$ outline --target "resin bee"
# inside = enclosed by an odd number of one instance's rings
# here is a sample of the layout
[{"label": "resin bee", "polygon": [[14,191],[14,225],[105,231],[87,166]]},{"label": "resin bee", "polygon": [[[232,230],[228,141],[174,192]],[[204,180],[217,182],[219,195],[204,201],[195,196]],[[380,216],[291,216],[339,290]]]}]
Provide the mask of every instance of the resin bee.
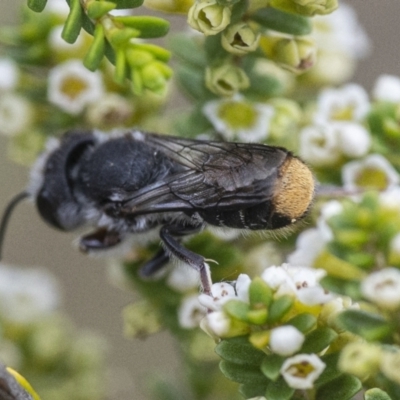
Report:
[{"label": "resin bee", "polygon": [[292,225],[306,215],[314,196],[314,178],[308,167],[290,152],[283,148],[250,143],[236,143],[196,140],[132,131],[115,134],[108,134],[92,131],[84,132],[67,132],[60,140],[50,140],[45,151],[33,167],[31,182],[27,190],[19,195],[11,202],[3,220],[2,236],[11,210],[25,196],[33,199],[42,218],[52,226],[64,231],[69,231],[85,225],[93,227],[93,232],[80,237],[80,249],[85,252],[98,252],[112,248],[126,241],[129,236],[158,229],[163,246],[157,254],[141,268],[143,276],[150,276],[164,266],[172,256],[198,270],[204,292],[210,293],[211,280],[208,266],[203,257],[185,248],[181,243],[182,237],[201,231],[207,224],[219,227],[246,230],[274,230]]}]

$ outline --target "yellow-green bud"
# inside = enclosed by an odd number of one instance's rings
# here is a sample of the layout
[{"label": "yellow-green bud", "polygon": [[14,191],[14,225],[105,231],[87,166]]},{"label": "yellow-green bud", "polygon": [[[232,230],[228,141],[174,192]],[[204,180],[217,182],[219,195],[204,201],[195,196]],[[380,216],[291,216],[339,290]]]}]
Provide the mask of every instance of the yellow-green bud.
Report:
[{"label": "yellow-green bud", "polygon": [[154,9],[159,11],[175,13],[182,13],[187,14],[190,8],[193,4],[194,0],[168,0],[170,1],[162,0],[145,0],[144,4],[146,7]]},{"label": "yellow-green bud", "polygon": [[231,11],[230,7],[219,5],[216,0],[200,0],[191,7],[188,14],[188,23],[192,28],[201,32],[205,35],[215,35],[222,31],[229,25],[231,17]]},{"label": "yellow-green bud", "polygon": [[205,83],[208,89],[214,93],[223,96],[231,96],[241,90],[248,88],[250,83],[249,79],[243,70],[230,64],[224,64],[217,67],[210,67],[206,69]]},{"label": "yellow-green bud", "polygon": [[155,61],[148,64],[143,67],[141,72],[142,80],[144,87],[154,92],[159,94],[163,94],[166,88],[166,84],[168,80],[172,75],[172,70],[167,66],[161,62]]},{"label": "yellow-green bud", "polygon": [[383,374],[388,378],[393,381],[397,384],[400,384],[400,376],[399,372],[400,368],[400,351],[392,351],[388,350],[383,352],[381,359],[380,369]]},{"label": "yellow-green bud", "polygon": [[316,61],[316,46],[313,40],[308,38],[273,36],[264,36],[260,42],[260,46],[266,54],[283,68],[295,73],[303,73],[312,67]]},{"label": "yellow-green bud", "polygon": [[357,342],[359,343],[349,343],[342,351],[338,362],[338,366],[340,370],[356,376],[363,380],[368,378],[371,375],[375,374],[378,369],[381,362],[382,354],[381,350],[378,346],[364,342],[363,343]]},{"label": "yellow-green bud", "polygon": [[338,8],[338,0],[271,0],[270,5],[279,9],[290,12],[306,16],[323,15],[329,14]]},{"label": "yellow-green bud", "polygon": [[257,49],[260,37],[260,34],[255,33],[249,25],[243,22],[229,26],[224,32],[221,39],[221,43],[225,50],[231,53],[238,55],[243,55],[256,50]]}]

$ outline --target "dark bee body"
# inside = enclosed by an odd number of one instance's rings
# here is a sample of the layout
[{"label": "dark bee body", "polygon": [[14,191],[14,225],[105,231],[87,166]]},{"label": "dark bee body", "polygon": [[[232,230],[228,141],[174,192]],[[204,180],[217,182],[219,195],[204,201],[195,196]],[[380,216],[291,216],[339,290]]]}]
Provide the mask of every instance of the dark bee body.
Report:
[{"label": "dark bee body", "polygon": [[85,251],[96,251],[108,249],[122,242],[129,235],[160,227],[160,236],[165,247],[142,270],[145,275],[149,275],[163,266],[168,260],[170,254],[200,270],[204,291],[209,292],[208,266],[202,257],[187,250],[180,243],[180,238],[188,234],[200,231],[208,224],[220,227],[253,230],[274,230],[290,225],[305,216],[313,199],[314,183],[312,174],[303,162],[284,149],[257,144],[247,144],[190,140],[135,131],[116,135],[109,135],[91,132],[66,134],[59,143],[52,144],[37,163],[29,192],[36,202],[40,214],[49,224],[63,230],[71,230],[83,225],[96,227],[94,232],[80,238],[81,249]]}]

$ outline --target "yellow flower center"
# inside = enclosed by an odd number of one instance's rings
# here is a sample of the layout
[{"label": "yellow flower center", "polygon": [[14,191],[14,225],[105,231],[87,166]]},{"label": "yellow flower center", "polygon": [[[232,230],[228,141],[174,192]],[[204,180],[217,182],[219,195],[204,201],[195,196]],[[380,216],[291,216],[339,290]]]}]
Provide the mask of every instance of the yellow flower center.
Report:
[{"label": "yellow flower center", "polygon": [[381,169],[369,168],[368,167],[361,170],[358,174],[356,178],[356,184],[361,187],[372,187],[378,189],[385,189],[388,184],[388,180],[387,176],[384,171],[380,170]]},{"label": "yellow flower center", "polygon": [[78,77],[76,76],[71,75],[71,76],[66,77],[63,81],[61,85],[61,92],[63,93],[72,100],[76,99],[81,93],[87,89],[87,83]]},{"label": "yellow flower center", "polygon": [[303,362],[291,365],[288,369],[287,372],[289,373],[293,376],[300,378],[305,378],[311,373],[315,370],[314,369],[313,365],[306,361],[303,361]]},{"label": "yellow flower center", "polygon": [[223,120],[230,128],[238,129],[243,128],[251,128],[255,124],[257,116],[257,111],[251,106],[253,105],[243,102],[226,102],[221,104],[219,108],[218,113],[219,118]]},{"label": "yellow flower center", "polygon": [[331,113],[331,117],[333,120],[342,121],[350,121],[354,119],[354,115],[355,105],[350,105],[347,107],[342,108],[338,107],[334,108],[333,109]]}]

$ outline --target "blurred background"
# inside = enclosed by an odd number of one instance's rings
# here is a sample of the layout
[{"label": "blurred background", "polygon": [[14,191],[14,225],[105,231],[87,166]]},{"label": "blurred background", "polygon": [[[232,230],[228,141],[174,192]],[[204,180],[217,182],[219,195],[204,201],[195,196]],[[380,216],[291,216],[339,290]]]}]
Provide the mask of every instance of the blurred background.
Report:
[{"label": "blurred background", "polygon": [[[71,245],[76,235],[57,232],[47,227],[39,218],[32,204],[25,203],[20,205],[12,218],[6,238],[4,252],[4,263],[28,266],[43,266],[51,270],[61,282],[63,289],[63,308],[79,327],[100,332],[108,338],[110,345],[108,361],[113,372],[111,393],[118,394],[112,399],[128,400],[145,398],[142,391],[150,374],[156,373],[177,378],[181,373],[174,349],[177,344],[165,333],[158,334],[144,341],[123,339],[121,309],[135,298],[135,294],[122,291],[109,284],[104,261],[100,259],[91,259],[81,254]],[[352,0],[347,2],[357,11],[359,19],[371,39],[372,49],[370,56],[361,61],[353,81],[362,84],[369,92],[377,76],[384,73],[400,75],[400,51],[397,46],[399,31],[398,17],[400,13],[400,2],[396,0],[374,1]],[[0,210],[4,208],[11,197],[25,187],[29,171],[25,168],[10,162],[6,156],[6,140],[0,137]],[[10,24],[18,20],[18,11],[22,0],[0,0],[0,25]]]}]

